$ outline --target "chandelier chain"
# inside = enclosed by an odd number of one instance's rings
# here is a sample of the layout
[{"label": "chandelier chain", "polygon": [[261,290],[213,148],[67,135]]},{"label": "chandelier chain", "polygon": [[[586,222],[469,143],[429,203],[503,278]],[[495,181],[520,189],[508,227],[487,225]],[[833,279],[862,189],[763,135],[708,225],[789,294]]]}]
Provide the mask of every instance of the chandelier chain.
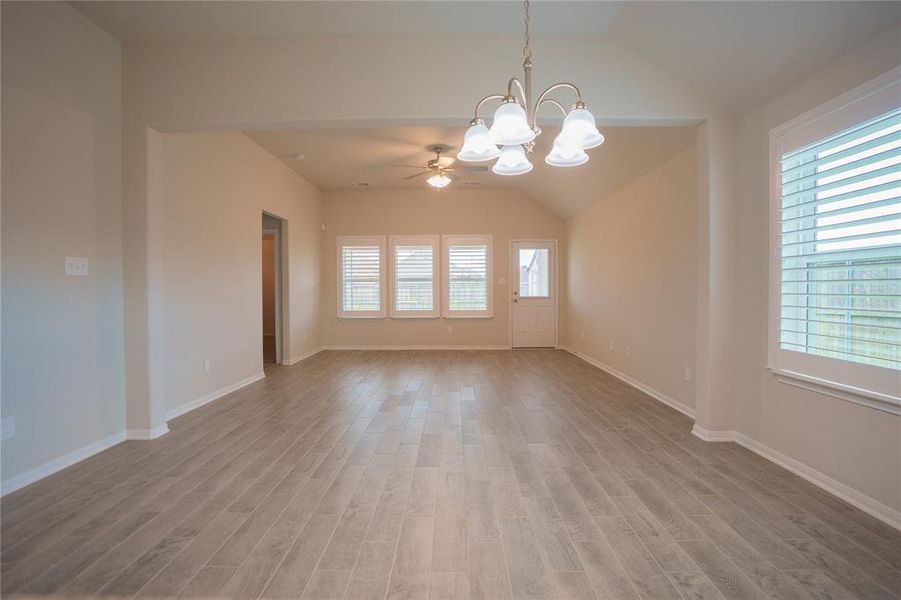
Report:
[{"label": "chandelier chain", "polygon": [[524,0],[524,26],[525,30],[524,37],[523,55],[528,62],[531,62],[532,54],[531,50],[530,13],[530,0]]}]

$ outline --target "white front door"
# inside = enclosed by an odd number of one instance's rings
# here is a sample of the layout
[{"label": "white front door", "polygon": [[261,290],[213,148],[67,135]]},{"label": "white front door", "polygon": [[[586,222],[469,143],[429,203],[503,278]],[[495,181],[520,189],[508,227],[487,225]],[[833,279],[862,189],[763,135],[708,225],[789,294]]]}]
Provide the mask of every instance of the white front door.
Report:
[{"label": "white front door", "polygon": [[555,260],[555,241],[544,241],[542,242],[512,242],[511,258],[512,347],[554,347],[556,343]]}]

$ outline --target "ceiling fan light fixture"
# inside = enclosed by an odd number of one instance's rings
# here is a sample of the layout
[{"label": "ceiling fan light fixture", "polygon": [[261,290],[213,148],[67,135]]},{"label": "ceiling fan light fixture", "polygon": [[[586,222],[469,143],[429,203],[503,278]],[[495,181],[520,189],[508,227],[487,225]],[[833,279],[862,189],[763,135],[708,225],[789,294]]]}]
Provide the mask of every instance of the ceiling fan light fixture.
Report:
[{"label": "ceiling fan light fixture", "polygon": [[533,168],[526,155],[525,150],[522,145],[505,145],[501,150],[500,156],[492,169],[495,174],[507,176],[512,176],[524,174],[530,172]]},{"label": "ceiling fan light fixture", "polygon": [[442,171],[439,171],[429,177],[426,181],[430,186],[437,189],[441,189],[449,185],[452,181],[452,179]]},{"label": "ceiling fan light fixture", "polygon": [[521,144],[527,143],[535,139],[537,133],[530,127],[525,110],[516,102],[515,98],[509,97],[497,109],[489,132],[490,140],[494,143],[501,146]]},{"label": "ceiling fan light fixture", "polygon": [[595,119],[591,112],[586,109],[583,104],[577,104],[575,108],[566,115],[560,135],[558,139],[562,138],[567,145],[579,148],[583,150],[593,148],[602,145],[605,139],[598,130],[595,123]]},{"label": "ceiling fan light fixture", "polygon": [[586,163],[589,159],[588,155],[581,148],[568,144],[566,140],[561,135],[556,138],[554,142],[552,151],[545,157],[545,163],[551,166],[560,167],[575,167]]},{"label": "ceiling fan light fixture", "polygon": [[457,158],[462,161],[469,162],[478,162],[490,160],[497,158],[500,154],[500,150],[490,137],[489,130],[482,120],[478,119],[473,121],[464,135],[464,142],[461,151],[457,154]]}]

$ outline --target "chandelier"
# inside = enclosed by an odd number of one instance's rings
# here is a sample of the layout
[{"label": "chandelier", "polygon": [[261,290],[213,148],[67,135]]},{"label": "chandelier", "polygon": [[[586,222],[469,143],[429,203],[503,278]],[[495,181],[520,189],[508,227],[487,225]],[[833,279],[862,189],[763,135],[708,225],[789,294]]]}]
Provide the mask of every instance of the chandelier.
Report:
[{"label": "chandelier", "polygon": [[[464,136],[464,144],[456,157],[462,161],[477,162],[498,159],[491,170],[496,174],[510,176],[528,173],[534,168],[527,156],[534,150],[534,140],[542,133],[537,124],[537,113],[542,106],[551,105],[560,110],[565,117],[560,134],[555,138],[551,152],[545,158],[545,164],[558,167],[571,167],[584,164],[589,158],[585,151],[604,143],[604,136],[597,130],[594,117],[588,110],[578,87],[568,82],[555,83],[541,92],[533,103],[531,85],[532,59],[530,25],[530,1],[524,0],[524,79],[513,78],[508,81],[506,94],[493,94],[483,97],[476,105],[474,118]],[[568,113],[561,103],[547,96],[558,89],[568,89],[575,93],[577,99]],[[490,128],[478,114],[483,104],[493,100],[501,100]]]}]

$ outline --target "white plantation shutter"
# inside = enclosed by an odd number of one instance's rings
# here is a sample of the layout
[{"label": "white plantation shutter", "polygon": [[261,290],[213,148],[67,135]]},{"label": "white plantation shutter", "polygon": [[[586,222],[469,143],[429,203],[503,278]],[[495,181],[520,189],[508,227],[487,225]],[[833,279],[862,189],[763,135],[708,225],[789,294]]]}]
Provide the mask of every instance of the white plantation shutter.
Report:
[{"label": "white plantation shutter", "polygon": [[384,317],[384,306],[383,302],[384,290],[383,278],[384,270],[383,260],[384,248],[384,238],[359,238],[341,237],[339,241],[339,317]]},{"label": "white plantation shutter", "polygon": [[491,316],[491,237],[450,237],[445,240],[447,295],[446,316],[483,317]]},{"label": "white plantation shutter", "polygon": [[800,125],[784,135],[794,143],[776,145],[777,197],[776,239],[777,249],[775,281],[776,289],[774,335],[776,370],[785,370],[843,385],[890,400],[901,397],[901,115],[900,96],[890,94],[875,114],[872,99],[864,113],[859,106],[829,112],[806,126]]},{"label": "white plantation shutter", "polygon": [[901,109],[833,137],[782,156],[781,191],[781,347],[786,349],[901,370]]},{"label": "white plantation shutter", "polygon": [[438,241],[437,236],[392,236],[391,241],[393,268],[392,282],[393,286],[392,295],[393,300],[391,317],[437,317],[437,275]]}]

